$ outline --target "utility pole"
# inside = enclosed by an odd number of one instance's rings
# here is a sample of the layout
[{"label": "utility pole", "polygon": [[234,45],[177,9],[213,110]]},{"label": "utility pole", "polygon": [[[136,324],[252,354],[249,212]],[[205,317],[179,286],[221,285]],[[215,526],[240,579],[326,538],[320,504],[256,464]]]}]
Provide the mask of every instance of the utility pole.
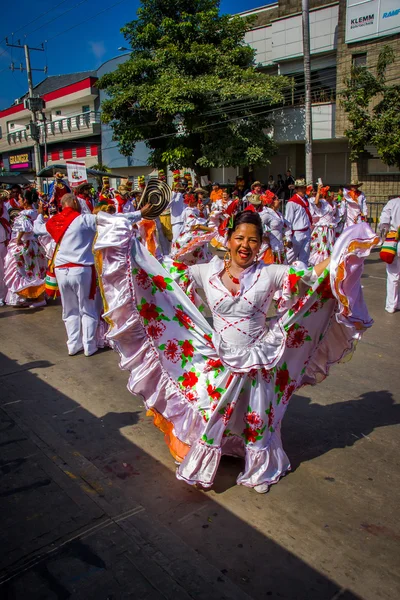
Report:
[{"label": "utility pole", "polygon": [[[6,37],[6,45],[9,46],[24,49],[26,66],[25,70],[20,64],[20,71],[26,70],[28,82],[28,97],[24,103],[26,108],[28,108],[32,114],[32,118],[28,128],[31,136],[34,141],[34,154],[36,175],[41,169],[40,133],[38,125],[38,114],[44,107],[44,101],[40,98],[35,98],[33,95],[33,90],[32,71],[34,70],[47,73],[47,68],[43,69],[32,69],[30,61],[30,50],[39,51],[44,51],[43,43],[40,48],[34,47],[29,47],[27,44],[21,45],[19,39],[17,44],[10,44]],[[42,191],[42,187],[40,177],[37,181],[39,191]],[[12,63],[11,69],[14,70],[14,64]],[[45,122],[43,127],[46,127]]]},{"label": "utility pole", "polygon": [[310,36],[309,13],[309,0],[302,0],[302,18],[303,40],[304,69],[305,91],[305,156],[306,184],[313,183],[312,139],[312,114],[311,91],[311,77],[310,54]]}]

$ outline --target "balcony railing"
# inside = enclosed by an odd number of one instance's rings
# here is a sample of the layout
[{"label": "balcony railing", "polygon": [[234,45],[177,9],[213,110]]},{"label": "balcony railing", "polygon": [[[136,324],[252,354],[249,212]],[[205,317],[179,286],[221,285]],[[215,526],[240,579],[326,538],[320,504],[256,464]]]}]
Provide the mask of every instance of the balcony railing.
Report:
[{"label": "balcony railing", "polygon": [[[94,124],[100,124],[100,113],[95,111],[89,111],[80,114],[66,117],[62,117],[56,120],[50,121],[48,120],[44,123],[39,123],[40,137],[40,142],[44,143],[46,135],[48,140],[55,136],[62,136],[66,134],[81,132],[85,132],[92,129]],[[30,133],[27,129],[12,132],[7,134],[7,140],[9,145],[18,144],[32,140]]]}]

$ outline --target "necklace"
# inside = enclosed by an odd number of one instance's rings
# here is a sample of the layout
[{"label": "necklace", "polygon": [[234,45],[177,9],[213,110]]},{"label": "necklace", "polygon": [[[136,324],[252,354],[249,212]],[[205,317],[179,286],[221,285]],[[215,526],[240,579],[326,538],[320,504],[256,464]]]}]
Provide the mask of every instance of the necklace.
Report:
[{"label": "necklace", "polygon": [[240,283],[240,282],[239,278],[234,277],[230,272],[229,267],[230,261],[225,256],[224,261],[224,267],[227,274],[234,284],[239,285]]}]

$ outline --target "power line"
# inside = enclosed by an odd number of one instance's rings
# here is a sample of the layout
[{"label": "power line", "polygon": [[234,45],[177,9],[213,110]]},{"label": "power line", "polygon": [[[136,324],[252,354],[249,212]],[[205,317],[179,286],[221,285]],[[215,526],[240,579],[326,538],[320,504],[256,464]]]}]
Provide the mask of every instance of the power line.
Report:
[{"label": "power line", "polygon": [[88,1],[89,0],[82,0],[75,5],[67,9],[67,10],[51,19],[47,21],[32,31],[30,31],[26,37],[30,36],[31,35],[42,28],[52,23],[57,20],[61,17],[68,13],[77,8],[84,3]]},{"label": "power line", "polygon": [[[51,10],[53,11],[66,2],[68,0],[62,0],[62,2],[61,2],[54,7],[42,13],[34,19],[18,29],[11,33],[10,36],[14,36],[17,33],[21,31],[30,25],[34,23],[47,14]],[[6,40],[9,36],[5,36],[0,42],[1,43]],[[0,56],[8,51],[4,50],[0,55]]]},{"label": "power line", "polygon": [[58,38],[68,32],[75,28],[80,26],[88,21],[91,21],[98,16],[103,13],[111,9],[125,1],[126,0],[118,0],[117,2],[107,7],[95,14],[90,16],[88,19],[79,22],[68,29],[62,31],[51,37],[47,39],[47,43],[48,42],[56,38]]}]

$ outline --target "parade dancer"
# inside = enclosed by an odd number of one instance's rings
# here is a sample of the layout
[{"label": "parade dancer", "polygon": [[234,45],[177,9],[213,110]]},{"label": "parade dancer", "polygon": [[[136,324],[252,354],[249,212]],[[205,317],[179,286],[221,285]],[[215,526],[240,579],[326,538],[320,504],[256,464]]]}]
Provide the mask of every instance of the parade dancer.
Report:
[{"label": "parade dancer", "polygon": [[319,184],[315,197],[310,198],[310,210],[313,220],[313,229],[311,237],[309,264],[314,265],[326,259],[331,255],[336,238],[336,232],[339,218],[337,206],[333,197],[329,193],[329,186],[323,186]]},{"label": "parade dancer", "polygon": [[61,172],[57,172],[53,181],[49,187],[49,191],[48,202],[49,208],[52,204],[55,208],[55,212],[61,212],[61,198],[67,193],[71,193],[71,190],[64,180],[64,176]]},{"label": "parade dancer", "polygon": [[118,186],[117,191],[113,197],[109,199],[109,204],[114,204],[117,213],[120,214],[134,212],[134,209],[131,198],[132,192],[131,186],[129,186],[125,183]]},{"label": "parade dancer", "polygon": [[264,207],[260,215],[264,228],[264,234],[268,235],[269,243],[273,257],[273,262],[277,264],[287,264],[286,257],[286,246],[291,247],[291,229],[290,225],[279,210],[281,201],[275,193],[268,190],[261,197]]},{"label": "parade dancer", "polygon": [[183,224],[183,216],[185,205],[183,195],[180,190],[180,183],[174,183],[173,186],[172,197],[170,207],[171,215],[172,237],[172,242],[175,243],[182,230]]},{"label": "parade dancer", "polygon": [[11,236],[11,226],[9,220],[9,215],[5,205],[5,203],[9,198],[9,193],[5,190],[0,191],[0,306],[4,306],[7,292],[7,288],[4,279],[4,275],[5,261],[7,253],[7,249]]},{"label": "parade dancer", "polygon": [[[259,215],[246,211],[236,215],[228,234],[229,255],[224,262],[216,256],[210,263],[190,267],[174,262],[168,272],[143,248],[129,224],[115,226],[110,216],[100,213],[95,251],[101,256],[99,274],[108,309],[104,316],[110,326],[107,336],[113,348],[119,353],[121,364],[130,371],[128,388],[136,396],[142,396],[156,426],[162,430],[172,455],[179,464],[177,478],[207,488],[212,486],[222,454],[244,457],[244,467],[236,482],[263,493],[290,470],[290,462],[282,447],[281,422],[292,394],[304,385],[316,383],[328,375],[329,367],[344,358],[353,348],[353,344],[372,323],[363,300],[360,282],[364,258],[378,239],[365,223],[347,230],[335,246],[330,275],[326,269],[329,259],[310,270],[301,262],[291,266],[265,264],[256,260],[261,246],[263,231]],[[189,285],[188,292],[196,301],[195,287],[203,290],[213,315],[213,328],[173,278],[179,272]],[[274,291],[283,290],[279,314],[270,322],[266,318]],[[307,294],[300,281],[311,287]]]},{"label": "parade dancer", "polygon": [[[39,215],[34,225],[34,231],[36,235],[45,235],[50,234],[56,244],[54,260],[56,277],[61,297],[63,311],[62,316],[66,328],[68,353],[72,356],[83,350],[85,355],[89,357],[99,350],[96,337],[100,314],[96,299],[96,277],[92,247],[96,232],[96,215],[82,212],[79,199],[72,194],[65,194],[62,199],[62,212],[45,221],[43,217],[43,206],[39,205]],[[139,221],[149,208],[145,207],[140,211],[129,214],[129,223]],[[126,218],[126,215],[109,215],[113,218]]]},{"label": "parade dancer", "polygon": [[343,218],[344,224],[344,228],[348,227],[354,224],[366,221],[368,217],[368,211],[366,199],[364,193],[359,189],[363,184],[353,179],[350,184],[343,188],[343,198],[340,204],[340,208],[339,215]]},{"label": "parade dancer", "polygon": [[215,234],[215,228],[208,228],[208,219],[201,216],[202,202],[202,198],[198,192],[195,194],[191,194],[186,197],[186,201],[188,205],[183,212],[183,220],[181,232],[176,241],[172,243],[170,256],[173,260],[183,262],[188,265],[207,262],[213,257],[208,248],[209,243]]},{"label": "parade dancer", "polygon": [[23,208],[16,217],[12,226],[11,239],[9,243],[5,264],[4,281],[8,289],[6,300],[6,304],[14,306],[27,306],[31,308],[46,306],[45,293],[46,259],[43,249],[38,243],[34,235],[34,222],[37,216],[37,210],[33,208],[32,198],[26,197],[23,202]]},{"label": "parade dancer", "polygon": [[306,197],[306,183],[304,179],[297,179],[294,184],[295,192],[290,198],[286,204],[285,219],[290,225],[292,232],[293,256],[293,260],[299,260],[304,263],[308,264],[310,249],[311,230],[312,218],[310,211],[308,199]]},{"label": "parade dancer", "polygon": [[80,211],[84,214],[91,214],[93,211],[94,205],[91,193],[91,183],[84,182],[75,188],[75,192],[77,200],[80,206]]},{"label": "parade dancer", "polygon": [[[383,209],[380,217],[379,226],[380,231],[383,238],[390,232],[392,233],[393,245],[391,261],[386,263],[387,281],[387,291],[385,309],[388,313],[393,313],[400,309],[400,297],[399,293],[400,277],[400,245],[399,241],[400,235],[400,197],[390,199]],[[395,243],[397,238],[397,244]]]}]

